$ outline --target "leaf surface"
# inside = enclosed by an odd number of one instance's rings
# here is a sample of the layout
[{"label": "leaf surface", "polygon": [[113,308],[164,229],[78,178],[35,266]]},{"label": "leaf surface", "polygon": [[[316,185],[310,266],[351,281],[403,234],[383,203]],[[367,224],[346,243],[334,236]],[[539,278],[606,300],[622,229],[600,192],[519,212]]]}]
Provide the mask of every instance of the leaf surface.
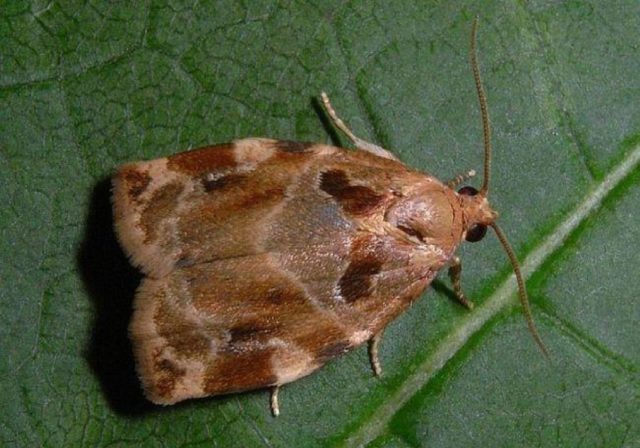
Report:
[{"label": "leaf surface", "polygon": [[[293,2],[269,2],[4,2],[0,10],[0,215],[0,391],[0,441],[3,446],[367,446],[376,447],[459,446],[634,446],[640,443],[639,308],[640,173],[639,3],[631,1],[489,2]],[[132,299],[140,277],[123,256],[110,227],[109,176],[121,162],[155,158],[197,146],[251,136],[347,144],[327,124],[315,98],[323,89],[357,135],[391,149],[409,165],[446,179],[472,168],[481,171],[481,125],[468,58],[471,21],[480,15],[479,43],[481,66],[492,116],[494,152],[491,200],[527,274],[534,315],[553,357],[546,362],[526,330],[507,261],[495,237],[461,248],[464,289],[478,306],[471,313],[449,299],[445,275],[387,330],[380,351],[385,375],[379,380],[371,374],[365,347],[339,358],[313,375],[284,387],[280,395],[282,415],[274,421],[268,410],[268,392],[260,391],[189,402],[166,408],[151,405],[141,396],[127,335]]]}]

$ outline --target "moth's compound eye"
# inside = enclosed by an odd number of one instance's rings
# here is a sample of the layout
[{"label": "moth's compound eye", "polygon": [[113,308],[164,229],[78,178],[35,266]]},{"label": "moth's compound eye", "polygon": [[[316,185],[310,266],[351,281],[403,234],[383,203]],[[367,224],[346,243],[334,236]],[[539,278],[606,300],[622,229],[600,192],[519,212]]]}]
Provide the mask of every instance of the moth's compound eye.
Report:
[{"label": "moth's compound eye", "polygon": [[476,224],[467,231],[466,237],[466,241],[472,242],[476,242],[482,240],[485,235],[487,230],[487,226],[482,224]]},{"label": "moth's compound eye", "polygon": [[458,190],[458,194],[469,196],[473,196],[477,195],[478,191],[477,189],[471,186],[464,186]]}]

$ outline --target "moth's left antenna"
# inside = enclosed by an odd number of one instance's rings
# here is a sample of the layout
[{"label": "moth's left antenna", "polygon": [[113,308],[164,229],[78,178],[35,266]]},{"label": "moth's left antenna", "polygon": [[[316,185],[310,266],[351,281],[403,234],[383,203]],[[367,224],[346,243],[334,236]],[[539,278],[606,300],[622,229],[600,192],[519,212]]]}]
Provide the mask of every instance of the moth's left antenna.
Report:
[{"label": "moth's left antenna", "polygon": [[474,19],[472,26],[470,54],[471,63],[481,114],[483,129],[484,155],[483,183],[479,193],[486,196],[488,194],[490,177],[491,161],[491,135],[490,122],[486,94],[482,82],[478,62],[476,41],[478,21],[477,15]]}]

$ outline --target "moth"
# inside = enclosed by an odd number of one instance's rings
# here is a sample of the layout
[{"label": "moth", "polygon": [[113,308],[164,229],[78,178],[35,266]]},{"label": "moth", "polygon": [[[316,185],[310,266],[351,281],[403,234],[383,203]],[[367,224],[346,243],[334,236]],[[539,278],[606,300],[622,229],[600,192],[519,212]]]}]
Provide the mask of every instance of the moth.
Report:
[{"label": "moth", "polygon": [[385,327],[414,302],[442,269],[448,268],[456,298],[467,307],[473,307],[461,290],[461,263],[455,252],[462,241],[479,241],[490,226],[504,248],[514,270],[528,325],[537,343],[545,350],[532,320],[522,276],[514,252],[496,222],[498,215],[488,202],[491,149],[487,103],[478,68],[475,20],[471,40],[471,60],[484,128],[484,177],[480,191],[470,186],[454,189],[475,173],[469,172],[444,183],[430,175],[407,167],[388,150],[356,137],[337,115],[325,93],[320,96],[330,119],[357,147],[353,151],[323,144],[252,138],[197,149],[154,160],[125,164],[113,179],[113,202],[116,232],[126,254],[145,275],[135,297],[130,333],[138,370],[146,397],[154,403],[167,405],[188,399],[271,387],[271,412],[279,414],[278,388],[311,373],[330,360],[368,341],[374,374],[382,373],[377,351]]}]

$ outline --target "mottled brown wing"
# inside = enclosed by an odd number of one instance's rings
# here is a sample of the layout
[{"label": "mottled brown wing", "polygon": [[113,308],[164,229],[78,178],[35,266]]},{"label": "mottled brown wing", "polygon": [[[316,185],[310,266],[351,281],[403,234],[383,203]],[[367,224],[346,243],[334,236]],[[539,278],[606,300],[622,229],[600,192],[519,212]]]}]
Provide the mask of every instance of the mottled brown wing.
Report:
[{"label": "mottled brown wing", "polygon": [[256,139],[184,153],[165,159],[128,165],[119,172],[114,189],[115,224],[124,248],[147,275],[136,298],[131,330],[138,367],[147,394],[153,402],[168,404],[188,398],[234,392],[290,382],[315,370],[328,360],[369,339],[418,296],[435,275],[444,255],[425,249],[400,232],[382,228],[385,212],[406,185],[431,181],[426,176],[410,171],[400,163],[359,151],[346,151],[333,147]]},{"label": "mottled brown wing", "polygon": [[[245,232],[264,218],[265,213],[282,202],[287,188],[314,153],[305,150],[305,145],[289,146],[279,141],[263,139],[248,139],[232,143],[202,148],[151,161],[123,165],[115,177],[113,196],[116,231],[125,250],[135,264],[149,276],[159,278],[180,267],[209,260],[251,254],[253,250],[252,237]],[[254,177],[259,166],[261,178]]]},{"label": "mottled brown wing", "polygon": [[[367,312],[343,314],[343,309],[355,303],[326,308],[319,297],[314,298],[294,276],[282,270],[276,259],[268,255],[255,255],[236,259],[222,260],[178,270],[161,279],[145,279],[137,297],[131,330],[138,367],[147,396],[156,403],[170,404],[184,399],[246,390],[287,383],[310,373],[331,359],[372,337],[371,323],[365,320]],[[405,276],[398,271],[394,278],[392,273],[361,273],[363,284],[386,283],[384,290],[370,291],[368,286],[355,286],[350,290],[361,304],[371,301],[386,305],[399,311],[422,291],[426,278],[407,285]],[[386,297],[386,293],[396,293],[398,298]],[[328,279],[327,284],[336,283]]]}]

